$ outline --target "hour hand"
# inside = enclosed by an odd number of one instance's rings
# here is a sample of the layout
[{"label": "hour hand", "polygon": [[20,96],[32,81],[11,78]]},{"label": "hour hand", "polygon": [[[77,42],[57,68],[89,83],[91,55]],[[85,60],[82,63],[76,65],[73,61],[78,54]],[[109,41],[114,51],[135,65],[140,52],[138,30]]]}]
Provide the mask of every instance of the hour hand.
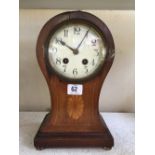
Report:
[{"label": "hour hand", "polygon": [[78,54],[78,50],[75,49],[66,44],[64,41],[60,40],[58,41],[64,46],[65,46],[70,49],[73,53],[74,54]]}]

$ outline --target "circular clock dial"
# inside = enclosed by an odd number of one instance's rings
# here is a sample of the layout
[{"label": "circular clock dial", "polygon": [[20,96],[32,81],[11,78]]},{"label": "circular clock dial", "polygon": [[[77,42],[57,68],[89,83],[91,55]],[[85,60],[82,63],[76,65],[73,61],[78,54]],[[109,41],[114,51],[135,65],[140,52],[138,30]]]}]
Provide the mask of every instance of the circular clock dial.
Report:
[{"label": "circular clock dial", "polygon": [[92,27],[88,25],[84,24],[66,24],[55,31],[55,33],[51,36],[48,47],[48,56],[49,62],[54,71],[60,75],[61,76],[70,79],[84,79],[94,74],[99,70],[105,59],[106,55],[106,48],[103,40],[98,32]]}]

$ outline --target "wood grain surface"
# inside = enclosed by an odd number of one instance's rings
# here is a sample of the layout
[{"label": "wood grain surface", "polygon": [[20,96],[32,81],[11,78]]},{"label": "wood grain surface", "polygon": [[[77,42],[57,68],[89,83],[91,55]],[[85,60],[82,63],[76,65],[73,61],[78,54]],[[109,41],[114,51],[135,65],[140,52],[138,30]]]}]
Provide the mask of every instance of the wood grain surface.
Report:
[{"label": "wood grain surface", "polygon": [[[91,146],[98,147],[96,146],[111,148],[114,143],[113,138],[108,129],[103,119],[100,117],[98,107],[100,91],[103,83],[110,68],[112,64],[114,57],[110,57],[114,55],[114,42],[111,34],[109,30],[105,24],[101,20],[94,16],[88,13],[79,11],[73,12],[66,12],[58,15],[53,18],[46,23],[40,33],[37,44],[37,57],[41,70],[44,75],[48,85],[50,93],[51,99],[51,111],[45,118],[34,140],[35,147],[39,149],[49,147],[60,147],[67,146],[72,147],[87,146]],[[46,55],[46,45],[48,41],[49,37],[58,25],[62,25],[66,21],[72,21],[78,20],[80,22],[86,22],[90,24],[98,30],[105,41],[107,52],[106,59],[103,65],[101,70],[94,76],[86,80],[82,81],[68,81],[58,76],[52,72],[47,60]],[[83,84],[83,94],[80,96],[67,95],[67,85],[70,83]]]}]

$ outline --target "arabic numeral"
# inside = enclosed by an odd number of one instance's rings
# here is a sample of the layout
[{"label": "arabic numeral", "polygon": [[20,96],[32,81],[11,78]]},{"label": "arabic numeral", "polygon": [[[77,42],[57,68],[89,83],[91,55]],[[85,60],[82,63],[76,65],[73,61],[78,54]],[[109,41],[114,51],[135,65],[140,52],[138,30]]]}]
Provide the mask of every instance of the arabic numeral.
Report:
[{"label": "arabic numeral", "polygon": [[66,72],[66,70],[67,66],[65,65],[61,66],[65,69],[62,71]]},{"label": "arabic numeral", "polygon": [[98,49],[94,49],[95,53],[96,51],[96,56],[99,56],[99,50]]},{"label": "arabic numeral", "polygon": [[55,47],[51,47],[52,53],[56,53],[57,52],[57,48]]},{"label": "arabic numeral", "polygon": [[88,73],[88,66],[84,66],[85,70],[85,73]]},{"label": "arabic numeral", "polygon": [[55,43],[57,44],[61,44],[62,39],[60,38],[55,38]]},{"label": "arabic numeral", "polygon": [[94,67],[95,63],[95,60],[93,59],[92,64]]},{"label": "arabic numeral", "polygon": [[75,34],[79,35],[81,30],[80,27],[74,27],[74,34]]},{"label": "arabic numeral", "polygon": [[77,68],[74,68],[73,71],[73,75],[77,75],[78,73]]},{"label": "arabic numeral", "polygon": [[97,40],[98,39],[93,39],[91,40],[92,46],[96,46]]},{"label": "arabic numeral", "polygon": [[56,65],[61,65],[61,58],[56,58]]},{"label": "arabic numeral", "polygon": [[68,37],[68,30],[66,28],[64,31],[64,37]]}]

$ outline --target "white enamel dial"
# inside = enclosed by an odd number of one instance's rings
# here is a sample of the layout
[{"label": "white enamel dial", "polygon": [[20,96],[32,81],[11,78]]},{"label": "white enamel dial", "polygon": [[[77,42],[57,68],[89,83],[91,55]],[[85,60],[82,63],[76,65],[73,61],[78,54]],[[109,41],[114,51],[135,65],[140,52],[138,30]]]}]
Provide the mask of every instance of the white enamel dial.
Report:
[{"label": "white enamel dial", "polygon": [[66,78],[73,79],[82,79],[92,75],[93,74],[98,70],[103,63],[105,59],[106,55],[106,50],[104,42],[99,33],[92,27],[88,25],[82,24],[68,24],[66,25],[61,27],[57,30],[55,32],[50,39],[48,49],[48,57],[50,64],[54,70],[56,72],[60,75]]}]

